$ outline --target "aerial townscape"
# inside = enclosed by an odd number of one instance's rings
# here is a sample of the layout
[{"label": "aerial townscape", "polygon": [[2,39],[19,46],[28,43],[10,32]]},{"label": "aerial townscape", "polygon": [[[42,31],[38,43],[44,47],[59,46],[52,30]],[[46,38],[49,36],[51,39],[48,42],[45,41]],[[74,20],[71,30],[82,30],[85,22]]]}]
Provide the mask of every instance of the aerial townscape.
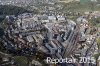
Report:
[{"label": "aerial townscape", "polygon": [[0,66],[100,66],[100,0],[0,0]]}]

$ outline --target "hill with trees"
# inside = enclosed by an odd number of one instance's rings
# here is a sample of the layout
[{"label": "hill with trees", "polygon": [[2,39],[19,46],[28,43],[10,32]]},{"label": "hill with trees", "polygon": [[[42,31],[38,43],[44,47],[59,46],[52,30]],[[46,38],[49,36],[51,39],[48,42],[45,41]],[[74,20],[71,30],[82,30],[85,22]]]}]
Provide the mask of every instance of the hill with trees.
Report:
[{"label": "hill with trees", "polygon": [[0,5],[0,22],[4,19],[6,15],[15,15],[16,16],[20,14],[28,12],[26,13],[37,13],[38,11],[34,9],[35,10],[31,10],[31,11],[26,9],[22,7],[15,6],[9,5]]},{"label": "hill with trees", "polygon": [[25,12],[32,12],[30,11],[29,11],[21,7],[14,6],[10,5],[0,5],[0,15],[18,15]]}]

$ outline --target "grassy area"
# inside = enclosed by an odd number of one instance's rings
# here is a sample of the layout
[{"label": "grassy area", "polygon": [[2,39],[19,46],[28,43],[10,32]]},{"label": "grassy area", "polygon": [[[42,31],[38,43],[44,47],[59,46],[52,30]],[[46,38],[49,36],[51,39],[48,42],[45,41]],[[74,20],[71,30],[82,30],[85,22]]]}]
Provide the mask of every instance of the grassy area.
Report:
[{"label": "grassy area", "polygon": [[98,47],[100,50],[100,38],[97,39]]},{"label": "grassy area", "polygon": [[100,27],[100,24],[97,24],[97,27]]},{"label": "grassy area", "polygon": [[[15,60],[19,65],[20,66],[28,66],[28,64],[27,64],[29,60],[28,59],[27,57],[23,56],[15,56],[15,58],[14,56]],[[30,57],[31,61],[34,59],[34,60],[38,61],[44,65],[42,66],[46,66],[48,65],[44,63],[46,62],[44,62],[42,58],[42,60],[34,58],[35,57]],[[33,64],[32,66],[34,66]]]},{"label": "grassy area", "polygon": [[[100,50],[100,38],[97,39],[98,47]],[[97,61],[98,57],[99,59],[100,53],[96,54],[94,56]]]},{"label": "grassy area", "polygon": [[99,58],[100,54],[99,52],[99,54],[95,54],[94,56],[96,60]]},{"label": "grassy area", "polygon": [[17,56],[16,55],[15,60],[20,66],[27,66],[27,58],[23,56]]}]

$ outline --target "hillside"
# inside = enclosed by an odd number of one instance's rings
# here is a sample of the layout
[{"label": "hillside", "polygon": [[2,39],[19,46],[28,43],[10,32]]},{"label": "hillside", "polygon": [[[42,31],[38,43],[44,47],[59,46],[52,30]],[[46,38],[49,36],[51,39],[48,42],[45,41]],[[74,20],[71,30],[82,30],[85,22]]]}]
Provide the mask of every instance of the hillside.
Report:
[{"label": "hillside", "polygon": [[32,12],[30,11],[29,11],[21,7],[14,6],[8,5],[0,5],[0,15],[16,15],[26,12]]},{"label": "hillside", "polygon": [[81,4],[78,2],[73,2],[65,4],[64,3],[63,11],[65,11],[66,13],[66,11],[79,12],[92,11],[100,11],[100,5],[99,5],[96,3],[91,3],[85,4]]}]

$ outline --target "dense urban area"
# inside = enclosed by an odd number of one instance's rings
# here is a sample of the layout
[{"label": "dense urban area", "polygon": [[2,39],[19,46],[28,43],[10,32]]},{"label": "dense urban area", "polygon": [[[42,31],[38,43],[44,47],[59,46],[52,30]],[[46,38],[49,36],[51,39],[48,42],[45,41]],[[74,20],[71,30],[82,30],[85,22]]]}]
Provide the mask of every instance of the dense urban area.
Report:
[{"label": "dense urban area", "polygon": [[[100,0],[0,0],[0,66],[100,66]],[[60,59],[66,59],[64,58],[69,58],[65,60],[69,62],[68,63],[64,62],[54,63],[56,62]],[[48,57],[53,59],[53,61],[51,60],[50,59],[48,63],[47,60]],[[71,59],[76,59],[76,60],[73,64],[72,62],[73,60]],[[58,59],[58,60],[55,61],[54,59]]]}]

